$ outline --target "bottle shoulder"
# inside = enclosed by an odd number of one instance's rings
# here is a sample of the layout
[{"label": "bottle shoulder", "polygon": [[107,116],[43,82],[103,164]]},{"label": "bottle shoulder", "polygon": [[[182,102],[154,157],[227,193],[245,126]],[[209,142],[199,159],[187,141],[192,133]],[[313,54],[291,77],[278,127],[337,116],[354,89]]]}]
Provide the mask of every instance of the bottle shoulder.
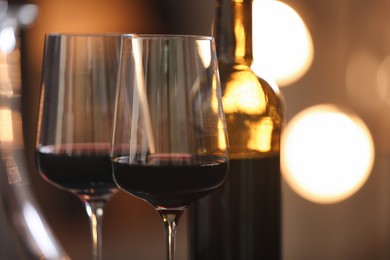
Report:
[{"label": "bottle shoulder", "polygon": [[241,64],[231,65],[225,65],[221,64],[219,70],[222,90],[224,110],[226,114],[233,113],[241,113],[255,116],[267,114],[268,112],[277,113],[282,121],[284,114],[284,99],[275,81],[272,79],[260,76],[254,73],[249,66]]},{"label": "bottle shoulder", "polygon": [[284,117],[283,98],[280,93],[276,83],[256,75],[248,66],[238,65],[234,66],[221,66],[220,74],[222,90],[222,101],[225,114],[231,158],[238,158],[269,155],[279,153],[280,143],[280,136]]}]

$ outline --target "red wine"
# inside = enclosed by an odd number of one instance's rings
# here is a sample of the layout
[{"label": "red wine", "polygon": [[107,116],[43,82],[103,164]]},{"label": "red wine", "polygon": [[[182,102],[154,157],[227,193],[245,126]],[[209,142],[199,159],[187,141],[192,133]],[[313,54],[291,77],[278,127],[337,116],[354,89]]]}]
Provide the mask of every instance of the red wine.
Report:
[{"label": "red wine", "polygon": [[281,219],[280,176],[279,156],[265,158],[247,159],[231,159],[229,169],[229,175],[224,185],[213,193],[197,201],[190,209],[191,213],[190,226],[192,245],[192,259],[200,260],[223,259],[280,259],[280,244],[281,236],[280,223]]},{"label": "red wine", "polygon": [[61,188],[72,191],[78,194],[93,195],[102,195],[110,193],[116,188],[112,175],[112,170],[109,153],[110,145],[106,144],[92,144],[83,143],[81,144],[70,144],[55,146],[44,146],[39,148],[36,154],[37,164],[41,173],[46,180]]},{"label": "red wine", "polygon": [[219,158],[211,157],[199,157],[193,158],[188,155],[184,159],[183,155],[167,155],[154,155],[154,159],[146,164],[142,163],[136,164],[128,164],[128,157],[121,157],[113,161],[113,166],[114,178],[119,187],[133,195],[145,200],[156,207],[165,207],[167,208],[187,206],[195,200],[209,193],[221,185],[226,178],[228,165],[226,161]]}]

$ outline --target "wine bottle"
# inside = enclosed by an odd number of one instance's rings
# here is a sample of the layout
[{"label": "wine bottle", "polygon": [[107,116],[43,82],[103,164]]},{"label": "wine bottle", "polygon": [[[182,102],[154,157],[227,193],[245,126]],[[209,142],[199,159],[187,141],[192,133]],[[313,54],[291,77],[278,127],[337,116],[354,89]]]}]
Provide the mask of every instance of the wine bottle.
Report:
[{"label": "wine bottle", "polygon": [[214,32],[217,44],[217,51],[222,91],[223,107],[225,113],[230,150],[230,166],[228,179],[224,185],[212,194],[199,200],[191,207],[189,217],[190,253],[192,260],[225,259],[267,259],[276,260],[281,258],[281,186],[280,163],[280,136],[283,123],[283,100],[276,84],[259,77],[250,69],[253,62],[252,45],[252,0],[217,0],[216,13],[214,24]]}]

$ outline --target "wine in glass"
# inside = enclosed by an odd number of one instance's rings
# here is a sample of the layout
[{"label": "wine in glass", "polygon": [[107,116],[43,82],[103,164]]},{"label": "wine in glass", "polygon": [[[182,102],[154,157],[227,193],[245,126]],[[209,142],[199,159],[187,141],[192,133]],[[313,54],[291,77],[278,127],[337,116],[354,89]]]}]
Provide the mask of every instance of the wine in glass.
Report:
[{"label": "wine in glass", "polygon": [[92,253],[94,259],[102,259],[101,238],[101,229],[104,206],[116,190],[116,186],[113,180],[110,157],[116,81],[118,69],[121,35],[99,34],[78,35],[74,34],[48,34],[45,38],[45,42],[41,94],[36,152],[37,164],[43,178],[54,185],[77,195],[85,205],[90,221],[92,236]]},{"label": "wine in glass", "polygon": [[208,194],[218,188],[224,181],[227,175],[228,157],[225,123],[221,102],[221,95],[217,63],[213,38],[205,36],[166,35],[123,36],[121,59],[118,80],[112,149],[113,172],[115,181],[121,189],[147,202],[157,210],[165,225],[167,244],[167,255],[170,260],[174,259],[176,227],[183,212],[193,201]]}]

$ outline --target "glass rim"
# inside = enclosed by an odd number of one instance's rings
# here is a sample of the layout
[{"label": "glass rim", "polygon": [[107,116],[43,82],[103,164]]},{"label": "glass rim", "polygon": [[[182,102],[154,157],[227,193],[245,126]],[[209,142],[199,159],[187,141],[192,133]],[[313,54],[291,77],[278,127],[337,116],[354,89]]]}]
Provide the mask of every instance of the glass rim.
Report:
[{"label": "glass rim", "polygon": [[[100,32],[94,33],[82,33],[64,32],[50,32],[45,34],[46,39],[48,37],[121,37],[125,34],[121,33],[112,32],[106,33],[98,33]],[[135,34],[131,34],[129,33],[125,35],[127,35],[130,37]]]},{"label": "glass rim", "polygon": [[124,38],[143,39],[173,39],[177,38],[197,40],[212,40],[215,38],[212,36],[206,35],[184,34],[148,34],[140,33],[142,34],[132,33],[107,32],[109,33],[102,32],[90,33],[81,32],[83,33],[67,32],[49,32],[44,34],[46,38],[51,37],[120,37]]},{"label": "glass rim", "polygon": [[212,36],[205,35],[185,34],[139,34],[135,33],[137,34],[123,34],[122,38],[126,39],[127,38],[136,39],[151,40],[155,39],[159,40],[164,39],[168,40],[169,39],[180,39],[180,38],[184,39],[199,40],[212,40],[215,38]]}]

